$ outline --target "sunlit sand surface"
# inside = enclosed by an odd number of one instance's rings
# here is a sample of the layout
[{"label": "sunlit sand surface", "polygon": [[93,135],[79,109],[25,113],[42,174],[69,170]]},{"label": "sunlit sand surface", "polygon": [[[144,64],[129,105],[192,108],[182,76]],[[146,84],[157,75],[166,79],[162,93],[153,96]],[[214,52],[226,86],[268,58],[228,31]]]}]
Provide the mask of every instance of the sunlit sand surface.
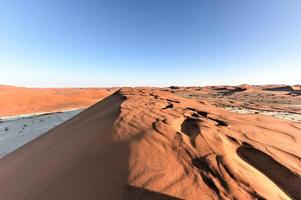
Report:
[{"label": "sunlit sand surface", "polygon": [[[184,97],[174,88],[123,88],[51,130],[0,159],[0,194],[3,199],[124,199],[300,199],[301,193],[301,150],[301,124],[295,121],[282,119],[260,114],[242,114],[230,111],[213,104],[213,100],[196,98],[192,99]],[[216,99],[217,104],[221,103]]]}]

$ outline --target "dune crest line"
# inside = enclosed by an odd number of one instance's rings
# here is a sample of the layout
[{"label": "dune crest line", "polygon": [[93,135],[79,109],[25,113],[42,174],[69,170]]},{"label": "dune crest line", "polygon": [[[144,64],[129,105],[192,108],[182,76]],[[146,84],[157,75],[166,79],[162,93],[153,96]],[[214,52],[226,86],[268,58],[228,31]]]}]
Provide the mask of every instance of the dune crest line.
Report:
[{"label": "dune crest line", "polygon": [[[0,162],[0,193],[2,198],[7,200],[72,199],[178,199],[297,199],[301,196],[300,185],[301,163],[297,158],[301,156],[299,150],[301,138],[300,129],[297,122],[287,121],[259,115],[243,115],[218,108],[207,103],[181,97],[174,95],[171,91],[153,88],[122,88],[79,114],[4,157]],[[288,178],[293,181],[289,184],[283,182]],[[277,124],[272,129],[269,124]]]}]

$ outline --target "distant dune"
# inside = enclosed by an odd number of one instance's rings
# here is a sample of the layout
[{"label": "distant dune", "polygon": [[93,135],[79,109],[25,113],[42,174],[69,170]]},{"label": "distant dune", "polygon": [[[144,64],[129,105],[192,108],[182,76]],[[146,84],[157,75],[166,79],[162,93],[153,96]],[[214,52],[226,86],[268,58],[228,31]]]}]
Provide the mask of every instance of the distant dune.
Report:
[{"label": "distant dune", "polygon": [[0,85],[0,117],[7,116],[11,116],[23,114],[40,113],[53,112],[66,110],[71,109],[85,108],[95,103],[104,97],[112,93],[114,89],[90,88],[33,88],[17,87]]},{"label": "distant dune", "polygon": [[[271,115],[277,114],[272,112],[282,112],[280,115],[284,114],[288,116],[294,113],[300,115],[301,120],[301,93],[300,86],[298,85],[291,86],[287,85],[245,85],[233,86],[222,85],[220,86],[192,87],[179,87],[176,89],[170,88],[171,92],[176,95],[188,98],[205,101],[209,104],[224,108],[229,107],[234,107],[237,109],[245,109],[258,110],[257,114],[262,113],[262,111],[266,111],[271,112]],[[290,117],[291,119],[295,118],[294,116]]]},{"label": "distant dune", "polygon": [[4,157],[0,161],[0,191],[1,199],[10,200],[44,200],[121,199],[188,199],[193,200],[208,199],[269,199],[273,200],[296,199],[301,199],[301,127],[300,123],[284,120],[262,115],[234,113],[198,100],[180,97],[170,92],[174,88],[164,89],[138,88],[124,88],[108,97],[43,135]]}]

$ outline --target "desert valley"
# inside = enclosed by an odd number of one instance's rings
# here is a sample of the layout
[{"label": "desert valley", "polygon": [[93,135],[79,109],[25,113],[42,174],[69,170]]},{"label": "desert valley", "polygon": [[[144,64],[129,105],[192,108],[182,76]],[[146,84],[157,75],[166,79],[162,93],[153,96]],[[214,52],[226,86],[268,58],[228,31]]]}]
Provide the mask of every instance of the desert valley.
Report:
[{"label": "desert valley", "polygon": [[60,89],[22,88],[6,86],[0,86],[1,122],[0,120],[0,150],[3,157],[0,160],[0,193],[2,198],[8,200],[33,199],[125,199],[272,199],[301,199],[301,86],[275,85],[241,85],[234,86],[180,87],[175,86],[164,88],[139,87],[135,88],[83,89]]},{"label": "desert valley", "polygon": [[134,0],[78,0],[74,1],[68,0],[3,0],[0,5],[0,200],[301,200],[301,40],[301,1],[269,1],[155,0],[148,1]]}]

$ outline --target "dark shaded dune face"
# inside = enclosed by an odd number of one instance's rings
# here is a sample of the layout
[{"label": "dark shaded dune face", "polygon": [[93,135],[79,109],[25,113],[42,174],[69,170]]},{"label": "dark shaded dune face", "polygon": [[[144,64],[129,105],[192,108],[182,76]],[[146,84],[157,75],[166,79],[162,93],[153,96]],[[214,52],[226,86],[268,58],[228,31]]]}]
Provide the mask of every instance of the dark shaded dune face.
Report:
[{"label": "dark shaded dune face", "polygon": [[229,95],[240,92],[246,91],[247,89],[239,87],[237,87],[233,89],[227,89],[224,91],[218,92],[221,94],[225,95]]},{"label": "dark shaded dune face", "polygon": [[276,161],[273,158],[261,151],[256,149],[250,145],[245,142],[242,146],[237,149],[237,154],[248,163],[254,167],[259,170],[268,177],[280,187],[286,193],[293,199],[300,200],[301,198],[301,177],[291,171],[287,168]]},{"label": "dark shaded dune face", "polygon": [[171,103],[167,103],[169,104],[165,107],[161,109],[163,110],[170,109],[174,107],[175,106]]},{"label": "dark shaded dune face", "polygon": [[194,135],[198,135],[200,132],[200,128],[198,124],[199,121],[196,119],[190,118],[186,118],[188,119],[185,119],[181,125],[181,131],[190,137]]},{"label": "dark shaded dune face", "polygon": [[224,121],[212,118],[208,118],[216,122],[217,124],[217,126],[227,126],[229,125],[225,122]]},{"label": "dark shaded dune face", "polygon": [[168,88],[175,90],[180,89],[180,87],[176,86],[171,86]]},{"label": "dark shaded dune face", "polygon": [[238,92],[242,92],[247,90],[247,88],[241,87],[235,87],[230,86],[226,87],[212,87],[211,89],[215,91],[219,91],[217,92],[224,95],[230,95]]},{"label": "dark shaded dune face", "polygon": [[170,99],[166,99],[166,101],[174,103],[179,103],[181,102],[176,100]]},{"label": "dark shaded dune face", "polygon": [[124,194],[122,200],[132,200],[136,199],[151,200],[182,200],[182,199],[168,195],[154,191],[153,191],[143,188],[136,187],[134,186],[129,185],[125,187],[125,189]]},{"label": "dark shaded dune face", "polygon": [[195,142],[196,138],[200,133],[200,128],[199,121],[198,119],[190,118],[186,118],[181,125],[181,132],[188,136],[191,142],[192,146],[195,146]]},{"label": "dark shaded dune face", "polygon": [[192,160],[192,165],[198,168],[202,174],[202,177],[203,179],[210,188],[212,188],[219,196],[219,190],[212,180],[206,177],[206,175],[210,174],[212,176],[218,179],[218,180],[225,189],[228,190],[228,186],[226,182],[218,172],[214,170],[214,169],[212,166],[211,167],[205,155],[205,157],[201,157],[193,159]]},{"label": "dark shaded dune face", "polygon": [[196,114],[204,117],[207,117],[208,113],[203,111],[199,111],[199,110],[192,108],[188,107],[185,109],[196,112]]},{"label": "dark shaded dune face", "polygon": [[207,118],[211,120],[216,122],[217,124],[217,126],[227,126],[229,125],[225,122],[219,119],[214,118],[210,117],[208,117],[208,113],[204,111],[200,111],[196,109],[188,107],[185,109],[192,111],[193,111],[192,116],[197,118],[200,117]]},{"label": "dark shaded dune face", "polygon": [[282,86],[284,87],[279,87],[265,88],[262,90],[268,91],[283,92],[291,92],[296,91],[290,86]]}]

